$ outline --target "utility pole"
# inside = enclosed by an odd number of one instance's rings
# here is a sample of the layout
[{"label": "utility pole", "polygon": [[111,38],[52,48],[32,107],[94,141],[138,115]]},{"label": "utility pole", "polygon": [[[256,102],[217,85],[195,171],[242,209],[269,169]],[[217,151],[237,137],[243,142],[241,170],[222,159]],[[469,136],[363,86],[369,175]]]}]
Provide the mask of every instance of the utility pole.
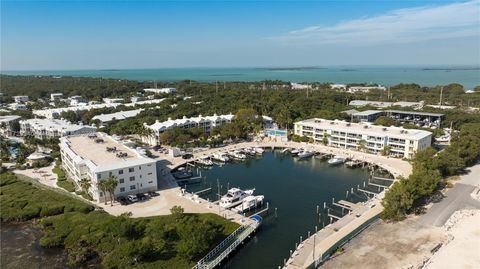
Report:
[{"label": "utility pole", "polygon": [[443,92],[443,85],[440,90],[440,103],[439,104],[441,109],[442,104]]}]

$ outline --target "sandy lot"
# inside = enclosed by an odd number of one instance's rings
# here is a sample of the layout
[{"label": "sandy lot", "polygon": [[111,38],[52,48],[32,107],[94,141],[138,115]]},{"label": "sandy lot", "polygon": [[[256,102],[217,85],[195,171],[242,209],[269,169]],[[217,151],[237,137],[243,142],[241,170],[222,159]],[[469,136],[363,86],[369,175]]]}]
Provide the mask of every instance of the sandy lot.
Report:
[{"label": "sandy lot", "polygon": [[32,178],[47,186],[54,188],[59,188],[56,184],[57,180],[57,175],[51,171],[54,168],[55,164],[53,161],[51,165],[47,167],[43,167],[39,169],[14,170],[14,173],[24,175],[28,177]]},{"label": "sandy lot", "polygon": [[426,268],[429,269],[469,269],[480,268],[480,210],[465,210],[461,211],[457,211],[451,218],[456,223],[452,226],[449,225],[450,219],[445,226],[448,230],[449,242],[440,249],[432,258]]},{"label": "sandy lot", "polygon": [[345,251],[332,259],[329,260],[319,268],[335,269],[342,268],[358,268],[367,269],[396,268],[400,269],[405,268],[417,268],[431,257],[431,250],[436,246],[447,239],[443,229],[424,225],[417,222],[414,218],[396,223],[387,223],[380,220],[371,226],[344,246]]}]

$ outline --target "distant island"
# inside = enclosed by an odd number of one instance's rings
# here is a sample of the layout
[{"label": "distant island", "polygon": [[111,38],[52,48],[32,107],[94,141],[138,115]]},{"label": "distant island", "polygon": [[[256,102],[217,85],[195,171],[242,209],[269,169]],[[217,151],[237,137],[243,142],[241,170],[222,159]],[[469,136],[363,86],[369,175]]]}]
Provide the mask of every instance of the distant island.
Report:
[{"label": "distant island", "polygon": [[271,71],[299,71],[310,70],[314,70],[327,69],[323,67],[319,67],[311,66],[309,67],[285,67],[267,68],[262,68],[260,69],[265,69]]},{"label": "distant island", "polygon": [[461,71],[480,70],[480,67],[452,67],[450,68],[424,68],[421,70],[426,71]]}]

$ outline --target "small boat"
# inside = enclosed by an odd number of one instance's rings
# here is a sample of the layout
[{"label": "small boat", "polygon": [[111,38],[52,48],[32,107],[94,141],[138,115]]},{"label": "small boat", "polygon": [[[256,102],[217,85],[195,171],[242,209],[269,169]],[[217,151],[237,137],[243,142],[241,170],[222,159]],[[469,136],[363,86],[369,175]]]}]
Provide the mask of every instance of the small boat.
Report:
[{"label": "small boat", "polygon": [[298,153],[305,151],[302,149],[293,149],[292,151],[291,149],[291,154],[295,156],[296,155],[300,154]]},{"label": "small boat", "polygon": [[234,159],[239,160],[244,160],[248,157],[245,154],[239,151],[233,151],[228,154]]},{"label": "small boat", "polygon": [[256,155],[256,153],[255,149],[251,148],[244,148],[242,151],[246,154],[252,156]]},{"label": "small boat", "polygon": [[240,205],[236,206],[233,210],[238,213],[242,213],[246,211],[248,211],[257,207],[258,206],[263,204],[264,196],[262,195],[255,196],[251,195],[245,198]]},{"label": "small boat", "polygon": [[338,156],[335,156],[328,161],[328,164],[333,165],[344,163],[346,159],[344,157],[340,156],[336,155]]},{"label": "small boat", "polygon": [[227,191],[229,192],[223,196],[222,196],[219,203],[222,208],[231,208],[241,203],[247,197],[253,194],[253,193],[255,189],[252,189],[244,191],[238,188],[232,188]]},{"label": "small boat", "polygon": [[194,175],[193,174],[192,172],[185,169],[179,169],[179,170],[171,174],[177,179],[185,179],[190,178]]},{"label": "small boat", "polygon": [[264,149],[260,147],[256,147],[253,149],[257,155],[262,155],[264,153]]},{"label": "small boat", "polygon": [[204,158],[200,158],[196,161],[198,165],[199,164],[205,166],[212,166],[213,164],[213,162],[207,157],[202,157]]},{"label": "small boat", "polygon": [[299,153],[298,152],[298,157],[304,159],[302,158],[307,158],[312,156],[316,153],[314,151],[310,151],[307,150],[303,151]]},{"label": "small boat", "polygon": [[222,162],[228,162],[230,160],[226,154],[224,153],[218,152],[220,153],[216,153],[212,154],[212,158],[215,160]]},{"label": "small boat", "polygon": [[291,148],[286,148],[282,150],[281,153],[285,153],[291,150],[289,149]]}]

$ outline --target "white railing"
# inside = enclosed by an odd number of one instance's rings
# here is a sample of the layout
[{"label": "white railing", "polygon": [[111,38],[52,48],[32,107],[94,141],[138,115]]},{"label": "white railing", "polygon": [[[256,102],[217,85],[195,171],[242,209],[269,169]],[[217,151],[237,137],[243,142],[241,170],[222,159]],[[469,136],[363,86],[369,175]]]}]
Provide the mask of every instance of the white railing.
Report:
[{"label": "white railing", "polygon": [[192,269],[211,269],[215,267],[243,242],[247,237],[255,231],[259,224],[256,221],[254,224],[241,226],[231,234],[218,245],[196,264]]}]

